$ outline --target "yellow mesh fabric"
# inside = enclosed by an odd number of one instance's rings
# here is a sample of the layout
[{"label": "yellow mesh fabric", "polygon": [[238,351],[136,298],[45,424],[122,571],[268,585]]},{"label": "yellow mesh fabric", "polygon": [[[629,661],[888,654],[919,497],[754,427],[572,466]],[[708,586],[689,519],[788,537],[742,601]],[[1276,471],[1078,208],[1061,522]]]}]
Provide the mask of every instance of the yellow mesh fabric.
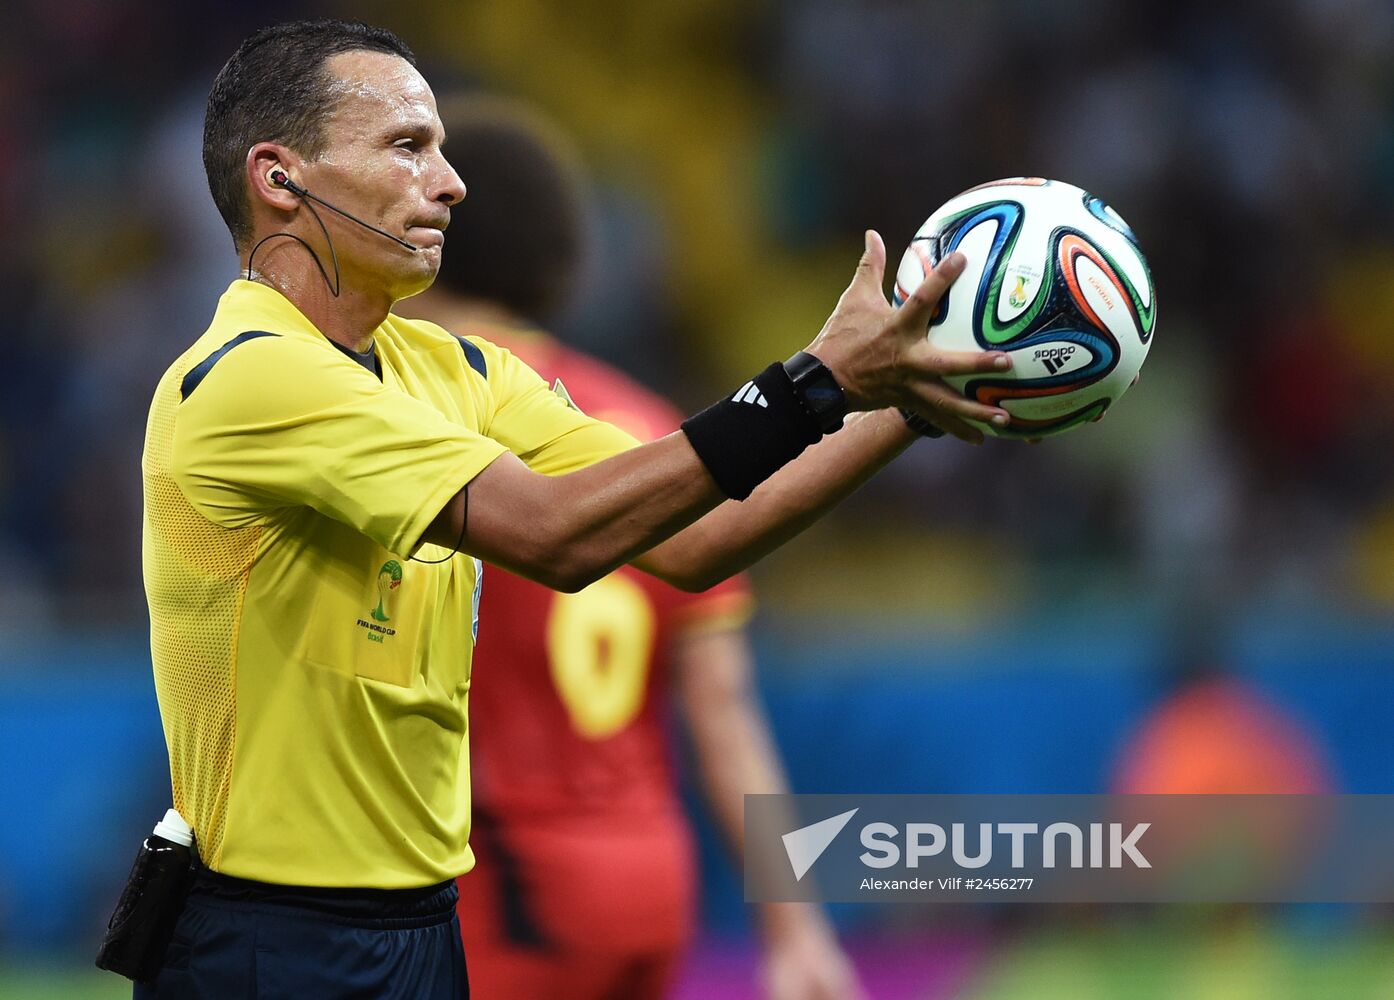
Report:
[{"label": "yellow mesh fabric", "polygon": [[156,392],[149,419],[143,468],[145,500],[143,543],[145,582],[151,617],[151,641],[155,683],[169,752],[174,805],[194,829],[204,863],[217,867],[221,853],[236,736],[235,657],[242,603],[262,528],[227,529],[211,523],[190,505],[169,474],[169,459],[183,372],[176,368],[167,373]]}]

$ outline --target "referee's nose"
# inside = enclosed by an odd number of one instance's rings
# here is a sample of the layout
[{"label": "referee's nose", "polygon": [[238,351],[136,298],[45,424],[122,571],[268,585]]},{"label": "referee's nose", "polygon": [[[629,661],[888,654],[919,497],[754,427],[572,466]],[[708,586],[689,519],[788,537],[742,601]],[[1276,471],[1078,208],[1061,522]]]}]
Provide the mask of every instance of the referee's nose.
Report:
[{"label": "referee's nose", "polygon": [[466,187],[458,174],[445,158],[441,155],[440,160],[441,169],[437,172],[437,180],[429,195],[430,199],[451,207],[464,199],[466,192]]}]

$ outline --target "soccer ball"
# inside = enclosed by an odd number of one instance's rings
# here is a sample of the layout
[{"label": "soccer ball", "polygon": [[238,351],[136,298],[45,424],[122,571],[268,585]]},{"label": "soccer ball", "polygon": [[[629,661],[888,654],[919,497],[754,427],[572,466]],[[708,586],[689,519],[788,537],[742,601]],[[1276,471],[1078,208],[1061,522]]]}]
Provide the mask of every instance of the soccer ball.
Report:
[{"label": "soccer ball", "polygon": [[971,399],[1005,408],[1013,418],[1005,429],[973,421],[983,432],[1006,437],[1033,438],[1056,434],[1101,417],[1132,383],[1148,353],[1157,314],[1151,273],[1130,227],[1109,205],[1075,186],[1042,178],[1022,177],[995,181],[969,189],[944,204],[920,228],[898,266],[894,302],[900,306],[939,260],[956,249],[967,256],[966,269],[940,303],[927,332],[933,343],[952,350],[1001,350],[1010,353],[1014,368],[1004,373],[949,377],[944,380]]}]

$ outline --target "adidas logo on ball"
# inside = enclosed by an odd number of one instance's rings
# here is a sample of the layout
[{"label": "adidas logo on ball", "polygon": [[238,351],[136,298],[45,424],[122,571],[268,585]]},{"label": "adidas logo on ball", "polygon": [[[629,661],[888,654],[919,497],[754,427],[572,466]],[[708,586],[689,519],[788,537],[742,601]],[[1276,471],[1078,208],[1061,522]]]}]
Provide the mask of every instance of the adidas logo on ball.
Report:
[{"label": "adidas logo on ball", "polygon": [[1033,359],[1041,361],[1049,373],[1053,375],[1063,368],[1076,351],[1076,347],[1071,345],[1040,349],[1034,352]]}]

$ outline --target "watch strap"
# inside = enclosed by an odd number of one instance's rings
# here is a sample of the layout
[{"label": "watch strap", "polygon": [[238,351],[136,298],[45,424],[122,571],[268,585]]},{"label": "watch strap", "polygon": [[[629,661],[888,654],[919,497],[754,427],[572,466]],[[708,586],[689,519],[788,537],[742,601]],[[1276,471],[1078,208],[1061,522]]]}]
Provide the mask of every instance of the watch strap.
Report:
[{"label": "watch strap", "polygon": [[921,436],[928,438],[938,438],[944,435],[945,431],[918,414],[902,407],[897,409],[907,426]]}]

